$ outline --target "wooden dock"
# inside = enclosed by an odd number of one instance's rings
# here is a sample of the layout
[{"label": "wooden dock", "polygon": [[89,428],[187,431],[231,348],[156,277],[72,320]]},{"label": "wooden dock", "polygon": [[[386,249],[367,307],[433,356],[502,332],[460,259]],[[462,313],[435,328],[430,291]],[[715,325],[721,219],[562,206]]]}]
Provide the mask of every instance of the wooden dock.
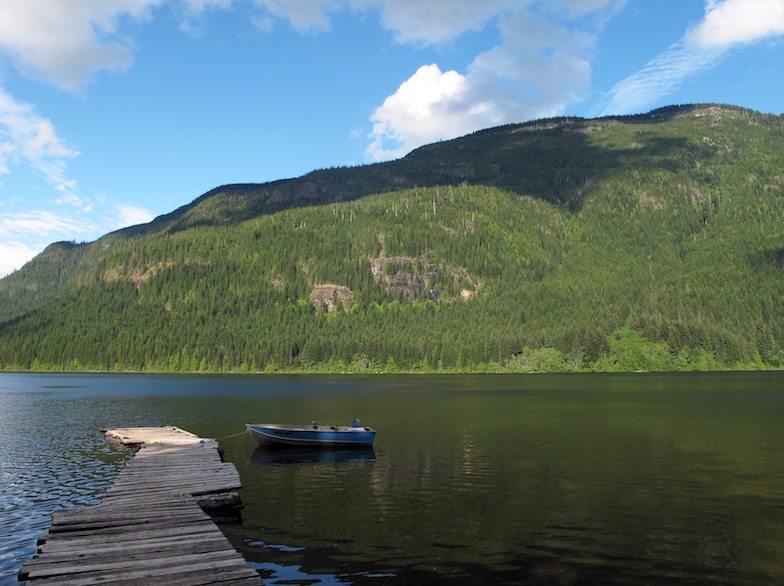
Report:
[{"label": "wooden dock", "polygon": [[127,444],[139,444],[140,449],[122,471],[98,506],[55,511],[48,535],[39,539],[38,553],[22,567],[18,578],[31,586],[61,585],[74,586],[105,584],[136,586],[159,584],[178,586],[199,586],[216,584],[261,585],[262,579],[234,548],[215,524],[214,519],[222,520],[239,512],[241,504],[237,491],[241,486],[238,473],[233,464],[222,463],[215,440],[200,438],[176,427],[160,428],[131,428],[104,430],[107,435]]}]

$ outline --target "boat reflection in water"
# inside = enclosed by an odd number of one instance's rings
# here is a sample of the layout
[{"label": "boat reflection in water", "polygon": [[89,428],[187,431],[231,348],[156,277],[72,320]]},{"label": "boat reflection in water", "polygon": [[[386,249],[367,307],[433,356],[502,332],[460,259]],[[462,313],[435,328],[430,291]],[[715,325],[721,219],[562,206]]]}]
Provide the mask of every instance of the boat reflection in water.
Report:
[{"label": "boat reflection in water", "polygon": [[260,445],[252,453],[249,462],[249,466],[261,466],[281,464],[324,463],[348,462],[370,460],[375,460],[375,452],[373,448],[362,449],[358,448],[342,449],[333,449],[327,450],[302,447],[292,447],[284,448]]}]

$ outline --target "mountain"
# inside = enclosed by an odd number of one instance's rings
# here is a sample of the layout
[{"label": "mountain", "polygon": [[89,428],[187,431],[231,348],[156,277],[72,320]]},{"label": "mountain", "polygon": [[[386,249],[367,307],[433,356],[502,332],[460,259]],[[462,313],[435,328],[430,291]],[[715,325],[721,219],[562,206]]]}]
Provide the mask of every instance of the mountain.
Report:
[{"label": "mountain", "polygon": [[0,280],[0,370],[255,371],[467,371],[676,370],[780,367],[784,359],[784,193],[784,118],[730,106],[690,105],[664,108],[643,115],[594,119],[560,118],[494,128],[417,149],[400,160],[365,166],[319,170],[298,178],[262,184],[225,185],[152,222],[110,233],[92,243],[54,243],[20,270]]}]

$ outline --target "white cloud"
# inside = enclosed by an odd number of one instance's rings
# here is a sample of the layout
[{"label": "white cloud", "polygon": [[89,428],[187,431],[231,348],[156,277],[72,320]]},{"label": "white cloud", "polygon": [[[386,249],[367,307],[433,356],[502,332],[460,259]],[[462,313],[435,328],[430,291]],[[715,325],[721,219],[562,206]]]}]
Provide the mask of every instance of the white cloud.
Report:
[{"label": "white cloud", "polygon": [[21,213],[0,215],[0,237],[12,239],[18,239],[24,235],[35,235],[48,242],[64,237],[72,239],[75,234],[87,234],[95,231],[95,227],[92,223],[49,211],[36,210]]},{"label": "white cloud", "polygon": [[704,72],[717,65],[726,52],[721,49],[704,49],[696,47],[681,40],[670,47],[663,53],[645,65],[641,70],[617,83],[602,101],[596,114],[601,115],[611,115],[637,113],[641,112],[673,92],[687,79]]},{"label": "white cloud", "polygon": [[276,19],[287,20],[298,32],[325,31],[329,30],[331,25],[329,14],[346,6],[346,2],[342,0],[253,0],[256,5],[265,12],[261,17],[254,17],[253,22],[263,30],[268,31],[273,27]]},{"label": "white cloud", "polygon": [[[37,0],[33,2],[20,0],[0,2],[0,56],[11,62],[23,74],[77,94],[94,73],[102,69],[121,69],[131,64],[130,43],[117,33],[118,22],[122,17],[145,18],[150,7],[160,4],[164,0],[83,0],[65,3],[59,0]],[[19,166],[32,168],[60,193],[55,203],[72,205],[85,213],[93,205],[76,194],[77,182],[67,173],[68,162],[80,153],[58,135],[51,120],[39,114],[34,106],[17,100],[0,87],[0,174],[10,174]],[[56,231],[60,223],[50,219],[38,226],[42,233],[48,233],[50,226]],[[23,223],[32,221],[28,218],[16,218]]]},{"label": "white cloud", "polygon": [[47,181],[60,191],[72,190],[75,186],[75,181],[66,177],[66,161],[78,155],[78,151],[58,137],[50,120],[38,115],[32,105],[18,102],[0,88],[0,173],[9,173],[11,164],[27,164],[43,174]]},{"label": "white cloud", "polygon": [[352,0],[351,4],[357,8],[375,8],[380,12],[381,22],[386,29],[394,32],[396,40],[401,43],[434,44],[452,40],[465,32],[479,30],[485,27],[488,22],[512,11],[523,9],[531,0],[451,0],[447,2],[440,0]]},{"label": "white cloud", "polygon": [[[456,0],[446,3],[441,0],[304,0],[253,0],[263,12],[254,18],[258,27],[269,32],[277,20],[286,20],[299,31],[329,30],[329,14],[349,8],[360,12],[377,11],[383,27],[392,32],[397,42],[421,45],[430,45],[453,41],[465,32],[481,30],[493,22],[498,26],[503,38],[502,44],[478,56],[465,72],[443,71],[435,64],[422,66],[376,109],[373,115],[372,143],[365,154],[375,161],[397,156],[421,144],[466,133],[490,125],[556,114],[589,84],[591,67],[585,54],[592,44],[593,37],[548,22],[555,15],[568,18],[618,11],[627,0],[563,0],[541,4],[532,0]],[[528,7],[534,7],[546,14],[546,18],[531,16]]]},{"label": "white cloud", "polygon": [[0,278],[4,277],[25,264],[41,251],[32,248],[27,245],[20,242],[0,242]]},{"label": "white cloud", "polygon": [[233,0],[182,0],[183,7],[187,13],[197,15],[207,10],[218,9],[230,9],[233,3]]},{"label": "white cloud", "polygon": [[0,51],[13,61],[19,70],[30,76],[75,93],[79,92],[95,73],[101,70],[122,71],[132,64],[131,43],[118,33],[118,22],[124,18],[142,19],[149,16],[151,8],[161,5],[166,0],[80,0],[76,2],[64,2],[60,0],[13,0],[0,3]]},{"label": "white cloud", "polygon": [[[585,36],[548,23],[553,20],[610,14],[620,9],[627,0],[560,0],[544,3],[533,0],[454,0],[447,3],[437,0],[250,0],[258,11],[251,19],[260,29],[268,31],[281,19],[300,32],[329,31],[331,15],[340,11],[377,12],[382,25],[401,43],[429,45],[452,41],[467,32],[481,30],[493,23],[498,26],[504,39],[503,44],[478,56],[464,73],[420,70],[374,113],[374,141],[368,151],[375,159],[432,140],[451,136],[491,124],[556,113],[588,84],[591,66],[584,54],[590,44]],[[122,18],[143,19],[167,0],[81,0],[76,6],[57,0],[39,0],[35,2],[9,2],[0,11],[0,47],[20,69],[70,91],[78,91],[99,70],[123,70],[132,64],[132,43],[117,31]],[[227,10],[239,4],[241,0],[168,0],[183,11],[183,28],[198,33],[195,23],[208,10]],[[49,166],[48,174],[56,178],[65,172],[62,160]],[[530,16],[529,9],[542,15],[537,19]],[[63,176],[58,185],[67,186]]]},{"label": "white cloud", "polygon": [[499,22],[503,43],[478,56],[468,67],[465,75],[455,71],[442,72],[435,64],[422,67],[377,109],[371,118],[374,123],[371,144],[365,153],[371,160],[381,160],[400,156],[414,148],[433,141],[455,137],[489,126],[555,115],[576,99],[590,84],[591,68],[587,54],[595,41],[592,35],[569,31],[563,26],[542,20],[527,13],[519,13],[504,18]]},{"label": "white cloud", "polygon": [[[396,42],[403,44],[432,45],[451,42],[467,32],[483,30],[489,23],[532,9],[550,16],[566,15],[572,19],[589,14],[605,17],[619,11],[629,0],[527,0],[415,0],[252,0],[261,11],[261,15],[253,16],[253,22],[266,32],[270,32],[278,20],[286,21],[300,32],[326,31],[330,29],[330,15],[346,9],[361,13],[377,11],[382,26],[393,34]],[[183,0],[197,7],[203,4],[231,5],[233,0]]]},{"label": "white cloud", "polygon": [[211,11],[224,10],[228,10],[232,8],[233,0],[180,0],[181,14],[182,20],[180,26],[180,30],[193,36],[199,36],[203,33],[204,23],[204,13]]},{"label": "white cloud", "polygon": [[633,113],[643,111],[674,91],[686,80],[705,72],[716,66],[729,55],[733,48],[776,36],[784,35],[784,0],[707,0],[705,18],[686,32],[683,38],[669,47],[666,51],[649,62],[639,71],[616,84],[601,103],[598,114],[604,115]]},{"label": "white cloud", "polygon": [[601,15],[609,15],[619,11],[624,7],[628,0],[564,0],[565,8],[574,16],[579,16],[593,13]]},{"label": "white cloud", "polygon": [[523,14],[504,20],[500,26],[504,40],[503,44],[477,57],[469,67],[469,75],[474,78],[476,90],[495,97],[503,119],[548,115],[561,110],[569,102],[574,100],[576,94],[588,87],[592,71],[589,59],[589,53],[594,43],[594,36],[580,31],[570,31],[560,25]]},{"label": "white cloud", "polygon": [[93,203],[90,201],[83,198],[72,192],[69,192],[54,201],[59,205],[66,204],[72,206],[80,211],[87,213],[93,210]]},{"label": "white cloud", "polygon": [[416,1],[406,0],[252,0],[261,11],[261,15],[253,17],[253,23],[266,32],[270,31],[278,20],[286,21],[299,32],[317,32],[331,30],[330,15],[346,9],[361,12],[377,11],[383,27],[392,32],[397,42],[429,45],[452,40],[467,31],[480,30],[491,20],[511,10],[518,10],[534,0],[486,0],[479,2],[472,0],[420,0]]},{"label": "white cloud", "polygon": [[752,43],[767,38],[784,34],[784,0],[708,0],[705,18],[686,35],[688,41],[704,48],[726,47],[731,45]]},{"label": "white cloud", "polygon": [[114,229],[118,229],[126,227],[150,222],[155,216],[153,212],[147,209],[131,205],[124,204],[120,204],[117,206],[118,212],[118,222]]},{"label": "white cloud", "polygon": [[[17,149],[13,143],[9,142],[2,142],[0,145],[0,175],[9,173],[8,159],[12,158]],[[0,130],[0,137],[2,134],[2,130]]]},{"label": "white cloud", "polygon": [[75,236],[88,237],[94,235],[97,230],[93,223],[73,217],[68,217],[62,213],[43,210],[34,210],[18,213],[8,213],[0,214],[0,277],[5,275],[22,266],[52,242],[60,240],[74,240]]},{"label": "white cloud", "polygon": [[78,200],[58,202],[73,205],[79,209],[77,215],[69,215],[61,210],[54,211],[40,210],[0,214],[0,278],[18,268],[42,251],[50,243],[61,240],[89,240],[98,237],[101,233],[151,221],[155,217],[152,211],[137,206],[121,204],[117,205],[115,213],[104,213],[105,226],[97,226],[86,214],[92,210]]},{"label": "white cloud", "polygon": [[94,224],[76,218],[68,217],[60,213],[42,210],[34,210],[21,213],[12,213],[0,214],[0,277],[4,276],[21,267],[27,262],[42,251],[52,242],[60,240],[73,240],[75,235],[85,236],[94,234],[96,230]]},{"label": "white cloud", "polygon": [[371,118],[374,123],[372,135],[376,138],[366,151],[373,160],[379,160],[402,156],[415,145],[419,145],[436,140],[444,135],[445,127],[456,133],[465,133],[471,124],[467,117],[453,106],[465,100],[467,93],[466,77],[454,71],[443,73],[436,64],[423,66],[377,109]]}]

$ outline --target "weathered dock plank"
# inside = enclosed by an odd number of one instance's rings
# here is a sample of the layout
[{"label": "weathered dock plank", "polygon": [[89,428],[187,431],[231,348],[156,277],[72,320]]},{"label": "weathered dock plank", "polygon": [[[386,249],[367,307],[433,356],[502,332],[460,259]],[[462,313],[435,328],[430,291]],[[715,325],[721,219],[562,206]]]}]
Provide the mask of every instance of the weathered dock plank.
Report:
[{"label": "weathered dock plank", "polygon": [[[129,539],[113,544],[107,544],[105,540],[97,540],[81,543],[79,547],[54,549],[46,549],[47,555],[45,560],[35,559],[28,563],[28,570],[42,565],[68,562],[72,563],[89,558],[93,562],[120,557],[135,559],[140,556],[151,557],[159,557],[165,554],[165,549],[173,545],[177,545],[182,553],[196,553],[208,551],[213,551],[215,547],[221,540],[213,534],[207,533],[187,534],[187,540],[180,535],[151,539]],[[89,547],[89,553],[85,553],[85,546]]]},{"label": "weathered dock plank", "polygon": [[[91,535],[43,542],[39,547],[39,553],[56,554],[62,552],[70,552],[71,556],[104,548],[131,547],[153,543],[158,541],[163,542],[173,539],[183,542],[188,539],[200,540],[209,539],[214,535],[213,527],[206,523],[202,526],[190,526],[187,533],[183,532],[182,528],[154,528],[135,532],[131,535],[126,536],[121,542],[112,543],[103,536]],[[33,558],[27,564],[34,564],[41,558]]]},{"label": "weathered dock plank", "polygon": [[40,539],[37,555],[23,565],[18,577],[31,586],[81,586],[104,584],[132,586],[162,584],[177,586],[199,586],[231,584],[261,585],[261,578],[232,546],[204,509],[211,507],[233,510],[242,507],[237,491],[241,486],[238,473],[232,464],[223,463],[219,455],[217,442],[172,427],[164,428],[125,428],[106,431],[107,435],[124,443],[142,446],[134,457],[123,469],[98,506],[55,511],[48,534]]},{"label": "weathered dock plank", "polygon": [[126,444],[149,444],[164,443],[168,445],[176,445],[180,444],[189,445],[203,440],[198,436],[192,433],[173,426],[166,427],[151,427],[117,428],[107,429],[103,430],[106,435],[114,438]]}]

